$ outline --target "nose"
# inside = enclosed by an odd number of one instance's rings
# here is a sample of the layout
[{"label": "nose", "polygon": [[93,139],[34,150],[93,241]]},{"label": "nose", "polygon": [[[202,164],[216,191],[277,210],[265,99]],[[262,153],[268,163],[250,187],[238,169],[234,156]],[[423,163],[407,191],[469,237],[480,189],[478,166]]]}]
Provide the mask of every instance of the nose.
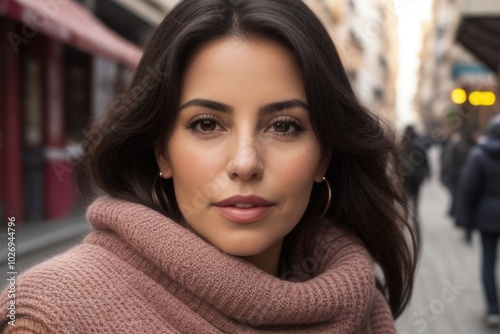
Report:
[{"label": "nose", "polygon": [[259,179],[262,177],[264,169],[263,156],[263,146],[257,141],[255,137],[248,136],[244,138],[235,139],[232,144],[230,149],[228,151],[229,156],[227,166],[227,173],[231,179],[239,178],[244,181],[247,181],[253,179]]}]

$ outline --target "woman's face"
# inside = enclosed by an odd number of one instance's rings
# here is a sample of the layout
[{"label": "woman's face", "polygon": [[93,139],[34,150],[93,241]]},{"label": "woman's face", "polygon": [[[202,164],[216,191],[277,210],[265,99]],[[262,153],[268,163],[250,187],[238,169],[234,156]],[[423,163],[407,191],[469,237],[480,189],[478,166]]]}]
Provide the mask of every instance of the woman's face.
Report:
[{"label": "woman's face", "polygon": [[330,160],[323,154],[310,122],[305,91],[299,67],[292,53],[279,45],[268,41],[227,38],[207,45],[192,58],[185,71],[182,82],[179,113],[165,147],[156,151],[157,159],[161,171],[166,178],[172,177],[176,200],[185,221],[197,234],[221,250],[231,255],[249,257],[272,255],[280,251],[283,238],[296,226],[306,209],[314,181],[321,182]]}]

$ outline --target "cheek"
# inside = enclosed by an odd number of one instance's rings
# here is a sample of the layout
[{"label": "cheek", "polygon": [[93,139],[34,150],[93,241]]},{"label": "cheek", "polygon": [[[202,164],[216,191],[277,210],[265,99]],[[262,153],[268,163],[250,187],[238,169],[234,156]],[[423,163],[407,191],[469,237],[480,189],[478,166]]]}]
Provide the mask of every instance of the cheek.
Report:
[{"label": "cheek", "polygon": [[185,141],[182,143],[174,138],[170,141],[169,150],[169,156],[174,182],[175,194],[179,203],[196,198],[197,203],[205,202],[207,197],[212,198],[220,192],[220,187],[217,182],[216,176],[223,166],[222,162],[217,153],[212,150],[201,148],[197,145],[191,145]]},{"label": "cheek", "polygon": [[283,152],[279,155],[275,155],[273,159],[273,178],[276,183],[276,188],[288,199],[287,203],[295,205],[304,209],[309,201],[309,199],[320,158],[319,150],[314,149],[314,146],[309,146],[308,149],[299,150],[295,153],[291,152]]},{"label": "cheek", "polygon": [[284,179],[289,179],[289,182],[296,181],[292,183],[303,181],[307,183],[313,180],[319,165],[321,157],[321,150],[317,141],[312,138],[308,138],[299,145],[273,149],[269,156],[269,160],[274,169],[279,169]]}]

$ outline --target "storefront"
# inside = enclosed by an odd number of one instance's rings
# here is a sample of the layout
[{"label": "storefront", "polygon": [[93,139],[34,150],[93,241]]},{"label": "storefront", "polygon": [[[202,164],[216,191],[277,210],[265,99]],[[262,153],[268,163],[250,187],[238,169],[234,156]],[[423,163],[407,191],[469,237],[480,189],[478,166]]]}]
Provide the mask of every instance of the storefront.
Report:
[{"label": "storefront", "polygon": [[500,76],[500,1],[496,0],[463,0],[462,2],[460,26],[457,31],[457,41],[480,60],[484,65],[498,75],[496,82],[484,87],[474,87],[472,88],[484,96],[493,96],[487,92],[489,91],[496,95],[496,102],[490,106],[482,106],[478,108],[478,124],[479,128],[483,128],[488,119],[494,114],[500,113],[500,102],[497,100],[500,96],[499,84]]},{"label": "storefront", "polygon": [[73,210],[75,198],[74,169],[76,165],[72,148],[77,147],[83,136],[83,131],[95,115],[105,109],[120,80],[120,74],[136,67],[142,54],[140,49],[109,29],[78,3],[68,0],[0,0],[0,35],[8,38],[1,38],[0,44],[0,214],[3,222],[5,216],[16,216],[17,221],[53,220],[65,217]]}]

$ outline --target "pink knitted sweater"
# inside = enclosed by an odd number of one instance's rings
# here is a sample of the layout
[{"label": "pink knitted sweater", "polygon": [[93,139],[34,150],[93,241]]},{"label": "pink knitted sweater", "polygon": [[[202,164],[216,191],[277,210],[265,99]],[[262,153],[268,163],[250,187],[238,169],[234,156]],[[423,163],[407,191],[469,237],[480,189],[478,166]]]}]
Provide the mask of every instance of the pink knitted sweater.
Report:
[{"label": "pink knitted sweater", "polygon": [[7,333],[276,333],[395,333],[393,320],[385,299],[375,287],[372,261],[364,248],[352,237],[336,228],[328,228],[319,236],[311,253],[305,254],[305,248],[299,244],[291,250],[294,266],[282,271],[287,280],[270,275],[242,259],[225,254],[168,218],[144,206],[109,198],[100,198],[90,206],[87,213],[88,219],[94,230],[85,238],[83,243],[27,271],[18,278],[16,296],[16,327],[9,325],[5,306],[9,304],[5,290],[0,297],[1,309],[1,330]]}]

